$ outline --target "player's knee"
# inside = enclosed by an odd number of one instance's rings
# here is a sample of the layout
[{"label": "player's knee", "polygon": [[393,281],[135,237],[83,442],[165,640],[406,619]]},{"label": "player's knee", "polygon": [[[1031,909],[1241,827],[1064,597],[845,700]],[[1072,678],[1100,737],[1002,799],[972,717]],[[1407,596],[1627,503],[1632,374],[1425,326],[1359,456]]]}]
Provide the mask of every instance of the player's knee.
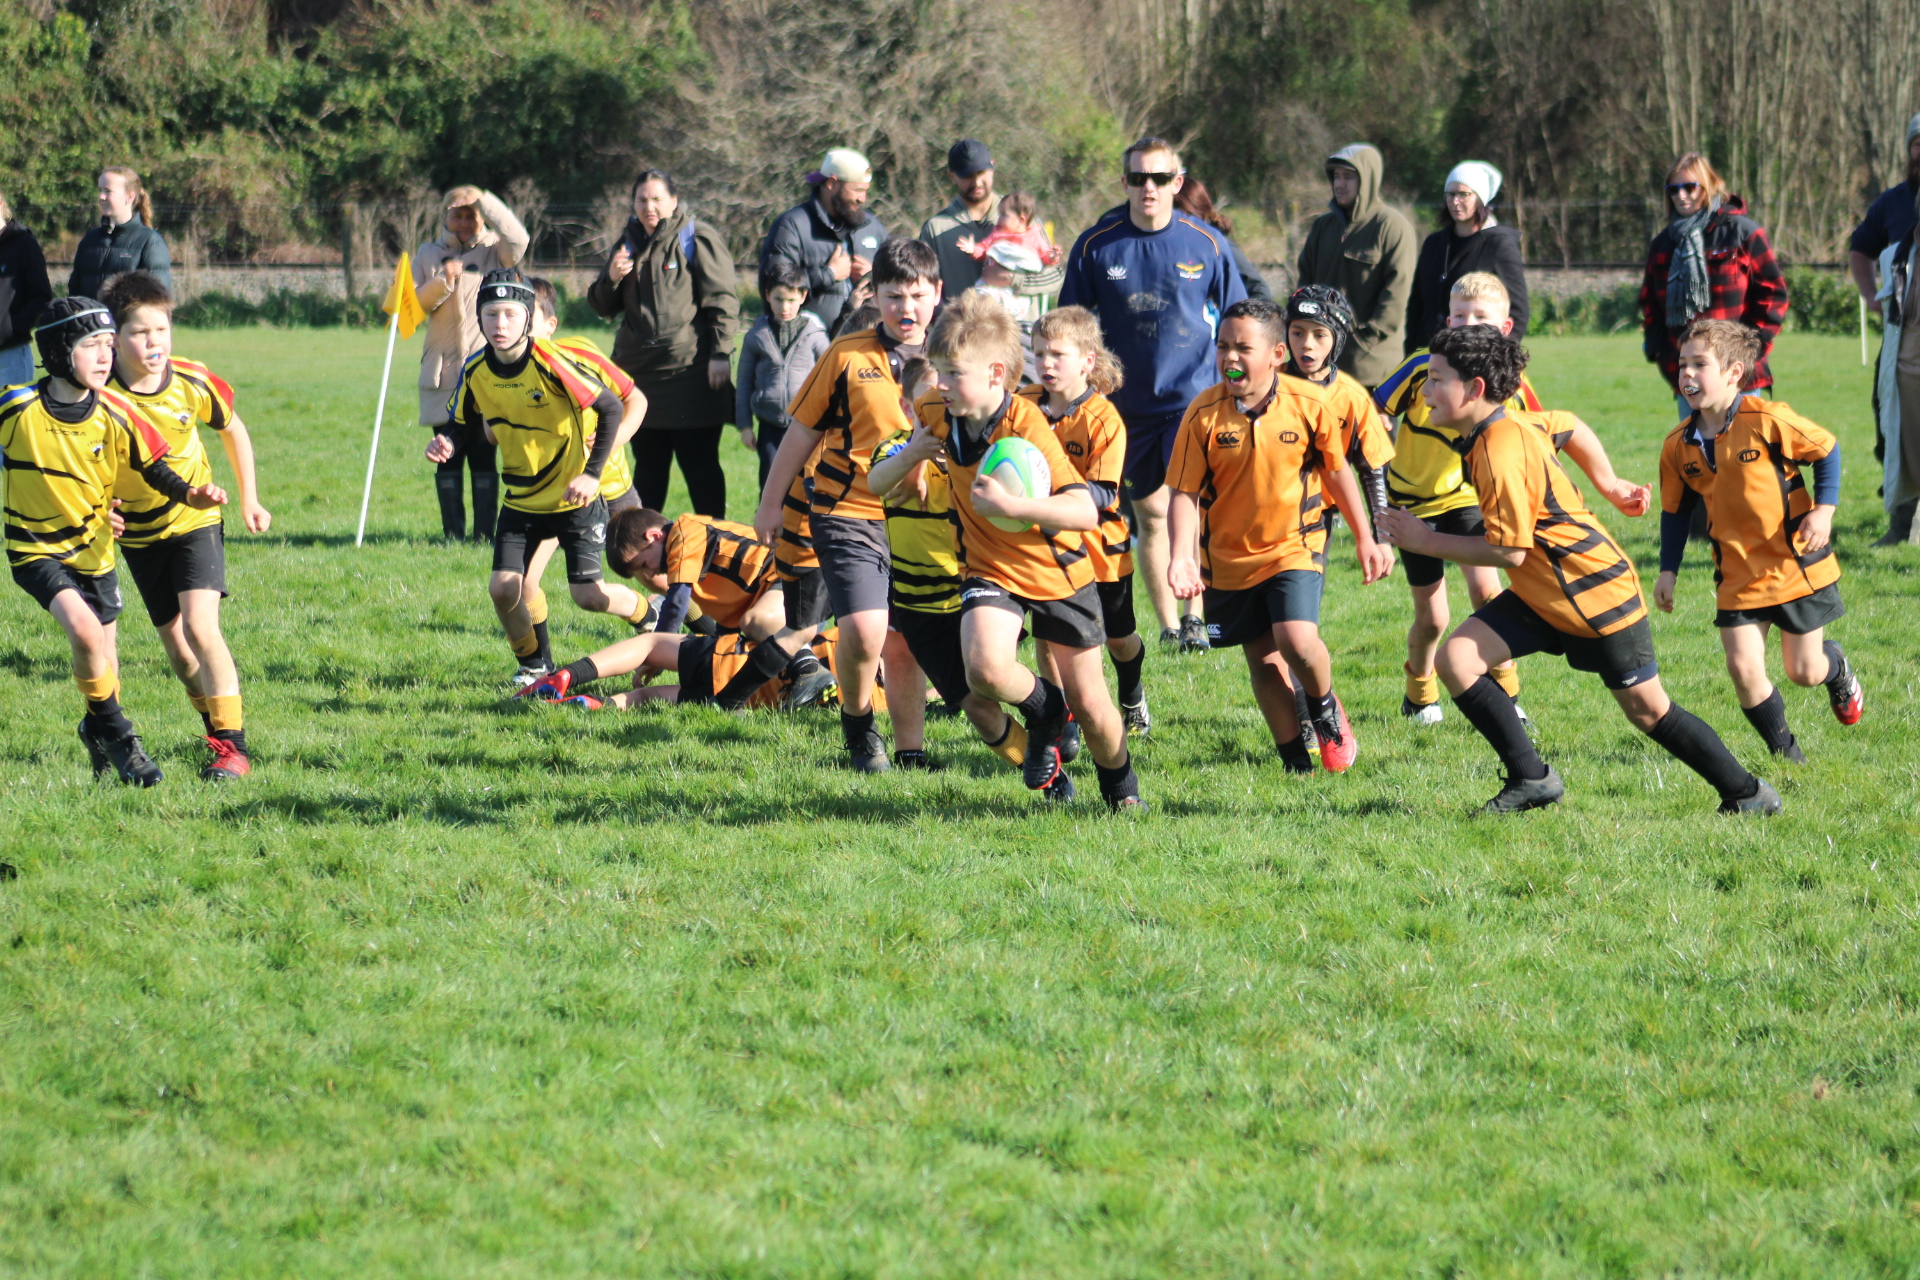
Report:
[{"label": "player's knee", "polygon": [[1807,688],[1820,683],[1828,676],[1828,662],[1823,652],[1811,655],[1798,653],[1789,650],[1784,656],[1784,670],[1789,680],[1796,685]]},{"label": "player's knee", "polygon": [[524,579],[519,574],[499,574],[489,580],[488,588],[489,596],[500,609],[510,608],[519,602],[524,589]]},{"label": "player's knee", "polygon": [[1436,655],[1436,670],[1448,687],[1456,691],[1465,689],[1487,673],[1488,666],[1478,649],[1471,641],[1456,637],[1441,645]]}]

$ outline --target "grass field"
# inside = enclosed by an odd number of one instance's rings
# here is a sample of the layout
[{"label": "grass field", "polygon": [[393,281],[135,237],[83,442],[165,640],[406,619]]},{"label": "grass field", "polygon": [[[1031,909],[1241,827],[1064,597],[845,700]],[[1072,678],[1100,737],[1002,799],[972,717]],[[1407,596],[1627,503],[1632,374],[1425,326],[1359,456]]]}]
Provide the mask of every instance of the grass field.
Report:
[{"label": "grass field", "polygon": [[[1920,1275],[1920,980],[1915,627],[1920,550],[1882,550],[1865,376],[1850,340],[1789,335],[1776,360],[1784,398],[1840,433],[1847,456],[1838,538],[1850,615],[1835,627],[1867,683],[1867,721],[1843,732],[1817,689],[1786,694],[1811,765],[1769,765],[1731,696],[1713,631],[1710,575],[1696,556],[1656,634],[1668,687],[1782,790],[1788,809],[1773,822],[1719,819],[1710,790],[1632,732],[1597,682],[1543,657],[1524,661],[1525,701],[1571,792],[1560,809],[1493,824],[1464,816],[1498,786],[1496,761],[1459,718],[1417,733],[1399,719],[1404,579],[1363,590],[1348,554],[1330,577],[1326,630],[1361,749],[1349,776],[1283,777],[1252,709],[1238,655],[1151,656],[1156,735],[1136,748],[1150,815],[1116,822],[1094,805],[1048,814],[953,721],[933,726],[944,773],[862,779],[838,769],[832,720],[670,710],[586,718],[500,699],[511,661],[483,595],[484,550],[442,546],[403,354],[368,545],[351,546],[380,351],[368,334],[244,330],[184,334],[178,347],[231,377],[258,442],[271,534],[232,533],[228,629],[245,678],[255,775],[224,790],[198,783],[197,726],[136,606],[122,628],[126,702],[169,781],[151,793],[89,783],[59,633],[17,590],[0,601],[0,997],[0,1274],[28,1276],[1865,1276]],[[1542,395],[1594,423],[1624,474],[1649,481],[1672,404],[1630,340],[1564,339],[1532,343]],[[553,593],[561,661],[620,634]],[[730,445],[735,515],[750,508],[751,457]],[[1648,567],[1657,526],[1607,518]]]}]

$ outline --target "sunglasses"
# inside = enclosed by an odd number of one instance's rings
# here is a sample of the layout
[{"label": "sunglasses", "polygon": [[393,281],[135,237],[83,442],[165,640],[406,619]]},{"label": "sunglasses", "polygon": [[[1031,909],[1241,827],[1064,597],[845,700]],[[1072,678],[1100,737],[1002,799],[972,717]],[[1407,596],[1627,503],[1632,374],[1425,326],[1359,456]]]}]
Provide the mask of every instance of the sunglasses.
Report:
[{"label": "sunglasses", "polygon": [[1125,181],[1128,186],[1137,188],[1146,186],[1150,182],[1157,187],[1165,188],[1171,185],[1182,175],[1177,172],[1130,172],[1125,175]]},{"label": "sunglasses", "polygon": [[1670,195],[1695,191],[1699,189],[1700,184],[1696,182],[1682,182],[1680,183],[1670,183],[1666,185],[1666,192]]}]

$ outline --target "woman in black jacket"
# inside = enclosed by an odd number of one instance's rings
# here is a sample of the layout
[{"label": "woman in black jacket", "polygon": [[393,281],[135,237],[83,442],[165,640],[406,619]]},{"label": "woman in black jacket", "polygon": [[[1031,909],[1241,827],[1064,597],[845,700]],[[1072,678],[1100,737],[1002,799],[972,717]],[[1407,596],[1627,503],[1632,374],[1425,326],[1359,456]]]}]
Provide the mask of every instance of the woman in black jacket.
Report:
[{"label": "woman in black jacket", "polygon": [[1498,223],[1490,207],[1502,184],[1501,172],[1484,162],[1468,161],[1456,165],[1446,178],[1442,229],[1427,236],[1419,252],[1408,309],[1404,351],[1409,355],[1427,347],[1433,334],[1446,325],[1452,284],[1469,272],[1484,271],[1497,275],[1508,290],[1515,339],[1525,336],[1530,311],[1518,230]]},{"label": "woman in black jacket", "polygon": [[621,318],[611,357],[645,393],[649,410],[633,441],[636,489],[644,506],[657,510],[665,505],[673,461],[677,456],[695,513],[724,519],[725,479],[718,456],[723,425],[733,416],[734,393],[729,374],[738,317],[735,272],[730,250],[715,228],[695,220],[680,202],[670,175],[649,169],[637,177],[632,192],[634,214],[586,297],[597,315]]},{"label": "woman in black jacket", "polygon": [[4,196],[0,194],[0,386],[23,384],[34,381],[34,360],[31,339],[33,325],[52,295],[43,252],[32,233],[11,218],[11,211]]},{"label": "woman in black jacket", "polygon": [[1208,190],[1198,178],[1188,174],[1174,199],[1176,209],[1209,224],[1219,232],[1240,275],[1249,297],[1270,302],[1274,300],[1269,287],[1249,257],[1231,238],[1232,221],[1213,204]]},{"label": "woman in black jacket", "polygon": [[153,205],[136,172],[125,167],[109,167],[100,174],[97,191],[102,220],[85,234],[77,247],[68,285],[68,296],[98,297],[106,279],[131,270],[145,270],[154,275],[169,292],[173,292],[170,254],[164,238],[153,228]]}]

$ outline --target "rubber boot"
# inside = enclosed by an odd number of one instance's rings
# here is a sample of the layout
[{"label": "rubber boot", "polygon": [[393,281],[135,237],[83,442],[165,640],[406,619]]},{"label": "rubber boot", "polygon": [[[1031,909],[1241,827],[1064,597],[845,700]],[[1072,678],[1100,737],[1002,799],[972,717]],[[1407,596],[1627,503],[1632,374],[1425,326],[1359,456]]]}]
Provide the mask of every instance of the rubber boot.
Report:
[{"label": "rubber boot", "polygon": [[491,543],[494,535],[499,497],[499,477],[497,471],[475,472],[472,477],[474,516],[474,537],[476,541]]},{"label": "rubber boot", "polygon": [[1901,504],[1892,509],[1889,515],[1889,528],[1886,534],[1871,545],[1879,547],[1898,545],[1908,542],[1913,538],[1916,510],[1920,504],[1920,499]]},{"label": "rubber boot", "polygon": [[466,525],[462,491],[462,474],[457,471],[441,471],[436,474],[436,487],[442,520],[444,537],[455,542],[464,538]]}]

